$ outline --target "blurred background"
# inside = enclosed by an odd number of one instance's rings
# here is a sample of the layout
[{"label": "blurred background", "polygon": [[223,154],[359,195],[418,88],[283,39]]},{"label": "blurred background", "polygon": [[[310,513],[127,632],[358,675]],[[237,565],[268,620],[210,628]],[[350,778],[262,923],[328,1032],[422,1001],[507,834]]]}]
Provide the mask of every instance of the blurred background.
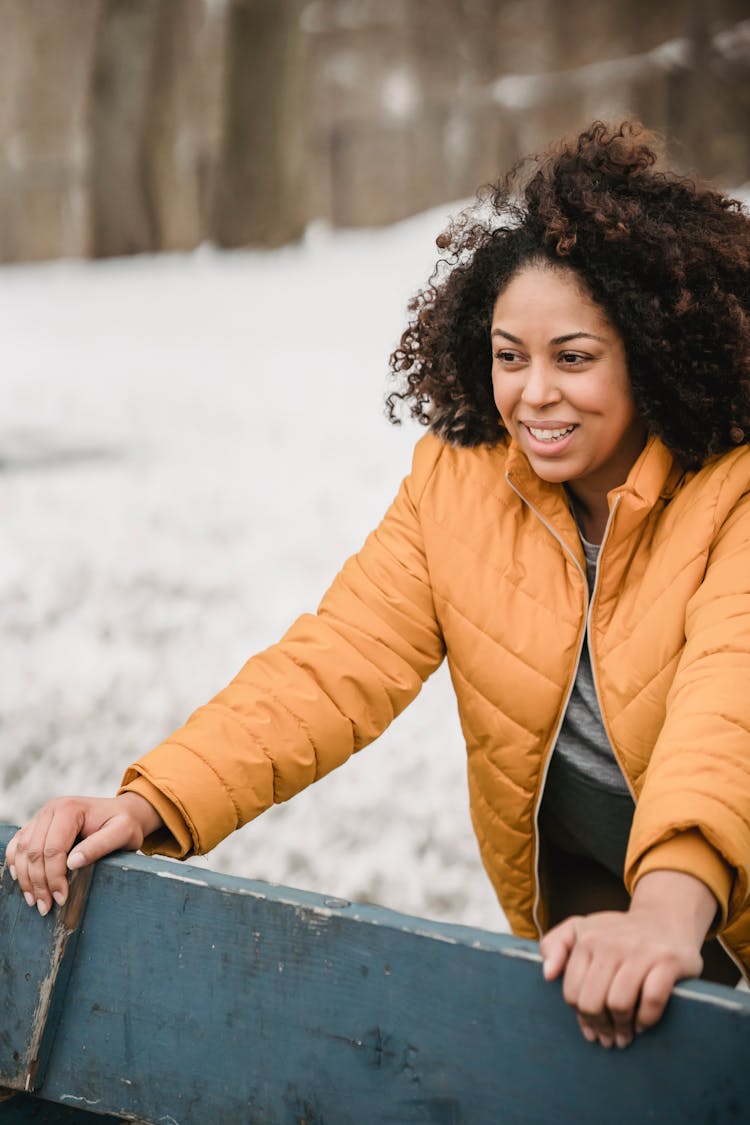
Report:
[{"label": "blurred background", "polygon": [[732,188],[750,179],[750,4],[745,0],[369,0],[6,0],[0,0],[0,261],[190,249],[206,241],[222,246],[274,246],[298,238],[312,220],[323,219],[338,227],[380,226],[466,195],[528,152],[594,117],[631,113],[668,134],[675,162]]},{"label": "blurred background", "polygon": [[[747,0],[67,0],[0,0],[0,705],[0,822],[20,823],[51,796],[72,792],[112,794],[126,765],[156,744],[231,678],[250,654],[276,641],[298,614],[314,609],[335,572],[381,517],[408,467],[419,428],[389,426],[382,415],[389,356],[404,328],[407,301],[432,272],[436,238],[454,209],[521,155],[600,115],[634,113],[668,134],[672,159],[742,195],[750,175],[750,12]],[[346,767],[232,835],[209,856],[212,867],[446,920],[502,928],[505,923],[479,861],[469,818],[463,742],[447,671],[442,668],[387,733]]]}]

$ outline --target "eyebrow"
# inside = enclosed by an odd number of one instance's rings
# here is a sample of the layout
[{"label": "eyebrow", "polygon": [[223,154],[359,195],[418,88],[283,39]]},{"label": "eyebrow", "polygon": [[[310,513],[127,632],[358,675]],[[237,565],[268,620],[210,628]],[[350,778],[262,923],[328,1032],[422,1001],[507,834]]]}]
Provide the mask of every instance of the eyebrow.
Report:
[{"label": "eyebrow", "polygon": [[[604,343],[606,342],[605,338],[594,334],[582,331],[575,332],[556,337],[550,340],[550,344],[557,346],[580,338],[590,339]],[[518,345],[522,345],[523,341],[519,338],[500,328],[494,328],[491,333],[492,337],[501,336]]]}]

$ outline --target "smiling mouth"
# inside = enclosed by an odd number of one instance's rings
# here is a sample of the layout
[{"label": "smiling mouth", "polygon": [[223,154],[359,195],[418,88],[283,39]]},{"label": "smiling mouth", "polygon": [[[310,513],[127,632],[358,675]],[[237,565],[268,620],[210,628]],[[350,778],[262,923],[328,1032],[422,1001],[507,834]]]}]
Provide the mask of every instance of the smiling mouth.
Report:
[{"label": "smiling mouth", "polygon": [[574,424],[564,428],[547,429],[543,429],[524,423],[527,429],[536,440],[547,443],[552,443],[561,440],[569,435],[576,427]]}]

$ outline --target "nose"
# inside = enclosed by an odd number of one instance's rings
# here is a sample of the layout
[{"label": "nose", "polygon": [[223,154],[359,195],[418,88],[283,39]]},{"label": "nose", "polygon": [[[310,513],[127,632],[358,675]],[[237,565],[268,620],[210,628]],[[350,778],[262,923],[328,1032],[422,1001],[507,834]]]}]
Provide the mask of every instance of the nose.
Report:
[{"label": "nose", "polygon": [[538,408],[550,404],[559,402],[561,398],[561,393],[558,385],[557,372],[554,366],[542,360],[538,360],[529,365],[522,393],[523,401],[530,406]]}]

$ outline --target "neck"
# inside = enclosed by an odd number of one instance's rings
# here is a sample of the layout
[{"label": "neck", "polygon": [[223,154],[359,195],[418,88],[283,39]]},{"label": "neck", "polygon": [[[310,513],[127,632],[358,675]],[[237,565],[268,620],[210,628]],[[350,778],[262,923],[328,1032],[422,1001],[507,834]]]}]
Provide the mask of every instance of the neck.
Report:
[{"label": "neck", "polygon": [[609,516],[609,507],[606,493],[598,493],[582,494],[580,489],[567,483],[566,487],[577,524],[584,538],[592,544],[601,544]]}]

